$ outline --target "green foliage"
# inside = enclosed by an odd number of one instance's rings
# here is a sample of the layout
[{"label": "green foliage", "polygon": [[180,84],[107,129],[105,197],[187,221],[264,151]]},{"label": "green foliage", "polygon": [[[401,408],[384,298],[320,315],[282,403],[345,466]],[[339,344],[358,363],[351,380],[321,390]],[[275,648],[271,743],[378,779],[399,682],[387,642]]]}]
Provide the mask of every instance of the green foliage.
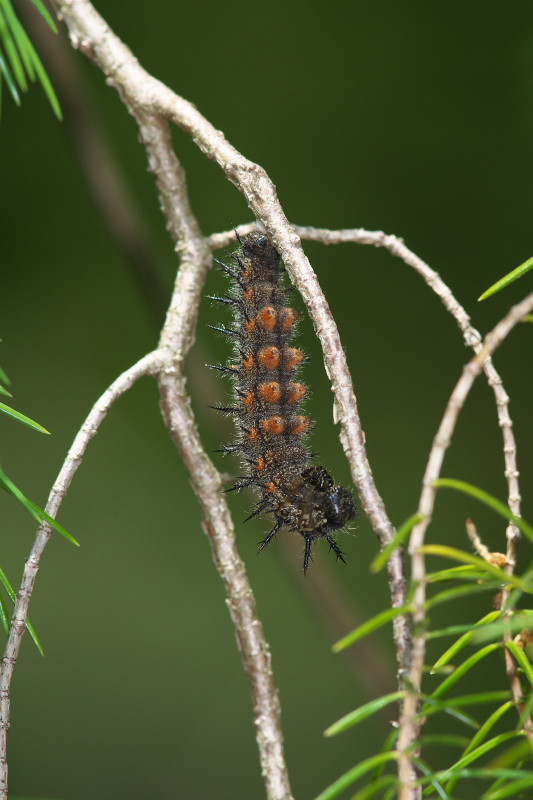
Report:
[{"label": "green foliage", "polygon": [[370,570],[376,573],[383,569],[394,550],[402,545],[409,535],[415,525],[424,518],[419,513],[413,515],[404,523],[400,527],[392,540],[376,557],[370,566]]},{"label": "green foliage", "polygon": [[28,498],[23,494],[0,468],[0,488],[4,489],[6,492],[16,498],[20,503],[34,518],[40,524],[47,521],[53,528],[73,544],[79,547],[79,542],[59,523],[35,503]]},{"label": "green foliage", "polygon": [[[36,422],[12,408],[0,402],[0,412],[15,419],[33,429],[44,433],[49,434],[49,431]],[[1,392],[8,394],[7,392]]]},{"label": "green foliage", "polygon": [[[423,726],[432,717],[434,721],[430,734],[423,728],[418,746],[423,757],[412,755],[424,797],[457,799],[456,786],[468,782],[463,796],[495,800],[507,797],[529,797],[533,781],[531,773],[532,752],[524,728],[533,708],[533,667],[525,651],[512,636],[533,627],[533,610],[515,608],[519,598],[533,593],[533,571],[530,566],[521,574],[514,575],[483,558],[459,549],[437,544],[428,544],[419,549],[421,553],[460,562],[462,566],[443,569],[427,574],[428,595],[425,606],[427,611],[459,598],[463,603],[481,592],[507,593],[504,605],[467,624],[446,626],[432,631],[427,617],[425,635],[427,640],[452,637],[452,642],[426,672],[441,677],[431,693],[422,695],[418,717]],[[379,798],[393,800],[397,795],[397,776],[393,762],[395,741],[393,737],[380,754],[359,764],[328,787],[317,800],[335,798],[359,781],[362,785],[352,799]],[[506,648],[515,661],[525,700],[519,711],[509,690],[492,690],[453,696],[462,678],[481,669],[490,674],[503,674],[503,653]],[[482,490],[460,481],[442,479],[434,484],[440,488],[453,488],[482,502],[493,511],[518,527],[529,541],[533,541],[533,530],[527,522],[515,516],[507,506]],[[343,717],[324,731],[327,736],[337,735],[359,724],[392,703],[401,701],[405,693],[400,691],[371,700]],[[413,608],[406,606],[381,612],[336,643],[333,649],[338,652],[377,630],[400,613],[409,614]],[[395,548],[403,542],[421,517],[415,514],[404,523],[392,542],[371,564],[372,572],[381,569]],[[446,769],[435,769],[424,755],[429,746],[443,758],[447,752],[460,750],[459,754]],[[450,717],[470,735],[438,729],[442,716]],[[473,650],[459,664],[456,659],[468,647]],[[430,588],[442,583],[452,583],[449,587],[431,592]],[[481,717],[466,710],[488,707]],[[490,783],[485,790],[476,785],[481,781]]]},{"label": "green foliage", "polygon": [[510,575],[479,557],[474,556],[464,551],[451,547],[440,545],[424,545],[419,551],[425,554],[442,556],[478,567],[481,572],[485,572],[498,579],[502,585],[510,585],[526,593],[533,593],[533,583],[530,578],[525,580],[514,575]]},{"label": "green foliage", "polygon": [[[58,532],[73,544],[79,546],[78,542],[67,530],[35,503],[24,495],[22,491],[15,485],[0,466],[0,487],[8,494],[15,498],[31,515],[39,524],[47,522]],[[44,427],[16,411],[0,403],[0,410],[15,420],[40,432],[49,433]],[[6,633],[9,633],[10,625],[10,618],[4,598],[0,594],[0,622]],[[4,588],[12,602],[15,603],[16,596],[12,585],[4,571],[0,567],[0,583]],[[42,647],[34,627],[28,619],[26,623],[27,630],[41,654],[44,655]],[[0,378],[5,384],[10,385],[10,381],[6,373],[0,367]],[[4,393],[12,395],[4,389]]]},{"label": "green foliage", "polygon": [[338,779],[326,789],[317,796],[316,800],[333,800],[337,797],[354,783],[369,772],[375,767],[387,761],[395,760],[397,756],[395,752],[389,752],[387,753],[382,753],[367,759],[361,762]]},{"label": "green foliage", "polygon": [[468,630],[456,641],[449,647],[446,651],[435,663],[431,671],[432,673],[436,673],[452,660],[459,652],[471,642],[476,632],[475,627],[489,623],[498,618],[500,614],[499,610],[491,612],[476,623],[473,629],[471,624]]},{"label": "green foliage", "polygon": [[332,648],[333,652],[337,653],[345,649],[389,622],[390,621],[401,614],[409,613],[412,610],[410,606],[404,606],[385,610],[374,617],[370,620],[360,626],[351,633],[334,644]]},{"label": "green foliage", "polygon": [[[21,23],[16,15],[10,0],[0,0],[0,99],[1,101],[2,77],[16,105],[20,105],[21,101],[20,92],[26,92],[29,87],[29,82],[39,81],[57,118],[62,119],[60,105],[49,78],[38,55]],[[34,5],[53,31],[57,33],[57,29],[54,21],[41,0],[31,0]]]},{"label": "green foliage", "polygon": [[443,479],[436,480],[433,485],[438,488],[452,488],[478,499],[520,529],[523,534],[533,543],[533,527],[527,523],[524,519],[515,515],[508,506],[497,499],[488,493],[466,482],[452,479]]},{"label": "green foliage", "polygon": [[[79,546],[77,541],[67,530],[35,503],[24,495],[20,489],[14,484],[0,466],[0,488],[15,498],[32,516],[39,524],[47,522],[58,532],[72,543]],[[23,423],[31,428],[40,432],[49,433],[43,426],[18,412],[0,403],[0,411],[19,422]],[[10,381],[5,372],[0,367],[0,380],[10,386]]]},{"label": "green foliage", "polygon": [[508,286],[508,285],[522,277],[533,268],[533,257],[532,257],[503,277],[486,290],[478,299],[478,301],[482,301],[497,293]]},{"label": "green foliage", "polygon": [[404,692],[394,692],[365,704],[357,709],[351,712],[326,729],[324,736],[334,736],[352,727],[383,708],[392,703],[398,701],[404,697]]}]

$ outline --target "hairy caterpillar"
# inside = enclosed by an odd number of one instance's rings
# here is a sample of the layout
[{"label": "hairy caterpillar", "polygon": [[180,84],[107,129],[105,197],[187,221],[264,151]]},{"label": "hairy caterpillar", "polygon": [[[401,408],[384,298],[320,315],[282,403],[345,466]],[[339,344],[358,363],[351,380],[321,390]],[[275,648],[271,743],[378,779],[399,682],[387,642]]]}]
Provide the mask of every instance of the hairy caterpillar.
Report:
[{"label": "hairy caterpillar", "polygon": [[356,508],[351,492],[337,485],[324,467],[312,464],[304,438],[310,427],[309,417],[299,413],[308,388],[294,378],[305,359],[304,352],[289,345],[299,313],[287,305],[288,290],[281,283],[283,271],[278,253],[263,232],[255,232],[243,238],[237,237],[241,248],[231,256],[236,265],[217,262],[232,281],[230,294],[210,298],[234,308],[238,328],[209,326],[232,338],[236,345],[237,364],[209,366],[233,377],[238,404],[234,406],[214,406],[217,410],[234,415],[237,431],[237,442],[222,447],[219,453],[239,453],[249,472],[238,480],[232,490],[253,487],[260,496],[249,519],[261,513],[272,513],[276,524],[260,545],[259,552],[269,544],[280,529],[285,527],[302,535],[305,539],[304,574],[309,567],[313,540],[325,538],[338,559],[344,561],[344,555],[331,534],[355,516]]}]

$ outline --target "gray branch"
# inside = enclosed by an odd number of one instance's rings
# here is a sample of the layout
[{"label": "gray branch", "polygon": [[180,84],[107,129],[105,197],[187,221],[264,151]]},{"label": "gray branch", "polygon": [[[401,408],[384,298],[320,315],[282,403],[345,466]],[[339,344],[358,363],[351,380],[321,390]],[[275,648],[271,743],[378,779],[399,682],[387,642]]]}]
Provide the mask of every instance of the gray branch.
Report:
[{"label": "gray branch", "polygon": [[427,528],[431,520],[436,494],[434,482],[438,479],[446,451],[450,445],[459,415],[475,380],[483,369],[486,361],[509,334],[533,309],[533,293],[509,311],[506,315],[485,338],[479,351],[464,368],[462,374],[451,395],[431,449],[423,481],[423,486],[418,509],[422,519],[413,529],[408,547],[412,563],[412,578],[415,585],[415,593],[412,601],[414,626],[412,660],[407,693],[403,703],[398,742],[401,787],[399,800],[413,800],[421,796],[421,788],[413,786],[412,752],[414,743],[418,740],[422,721],[417,714],[419,697],[426,650],[424,624],[426,613],[426,576],[424,555],[421,551]]},{"label": "gray branch", "polygon": [[[255,216],[264,226],[282,257],[292,280],[302,295],[321,343],[327,371],[334,395],[334,417],[341,427],[341,438],[364,509],[383,548],[394,537],[394,528],[386,513],[384,504],[375,484],[366,456],[364,438],[346,358],[335,322],[310,264],[303,251],[300,240],[289,223],[278,201],[274,185],[263,169],[240,154],[211,123],[206,120],[195,107],[147,73],[87,0],[54,0],[54,6],[67,25],[72,45],[81,50],[98,65],[132,111],[169,120],[189,134],[204,154],[217,163],[227,177],[242,192]],[[406,588],[404,563],[400,552],[395,551],[388,566],[393,606],[404,605]],[[404,672],[409,663],[410,633],[407,618],[399,617],[395,619],[394,630],[400,673]]]},{"label": "gray branch", "polygon": [[[24,568],[21,585],[17,595],[8,638],[0,672],[0,798],[7,798],[8,794],[7,784],[8,768],[6,755],[7,747],[7,734],[10,716],[10,690],[13,674],[28,616],[28,610],[43,552],[51,536],[52,530],[49,524],[42,524],[39,529]],[[45,509],[48,515],[55,518],[69,488],[74,475],[80,465],[88,445],[97,432],[113,403],[127,391],[140,377],[153,373],[158,367],[157,353],[150,353],[116,379],[95,404],[81,428],[72,445],[52,489]]]},{"label": "gray branch", "polygon": [[[374,481],[366,456],[364,439],[346,359],[334,320],[311,267],[302,250],[298,232],[311,233],[313,229],[292,229],[281,208],[273,185],[262,168],[242,157],[196,108],[147,73],[87,0],[55,0],[55,6],[68,28],[71,42],[97,64],[137,121],[151,170],[155,174],[161,205],[181,263],[171,303],[157,352],[147,357],[117,380],[104,396],[109,405],[127,388],[127,381],[149,373],[157,377],[164,420],[187,465],[205,516],[204,526],[212,546],[215,563],[225,585],[228,602],[244,664],[252,686],[256,726],[262,767],[269,798],[289,799],[290,793],[279,720],[279,701],[272,677],[270,655],[255,608],[255,601],[235,545],[234,533],[226,504],[220,493],[220,478],[203,451],[185,390],[182,367],[193,339],[200,294],[210,262],[210,249],[190,210],[183,175],[171,146],[167,121],[171,121],[188,133],[206,156],[214,160],[245,197],[255,216],[264,226],[282,256],[291,278],[304,298],[323,349],[326,366],[334,394],[334,416],[341,426],[341,438],[363,506],[383,548],[395,534]],[[9,709],[9,687],[42,549],[46,543],[40,530],[35,558],[30,557],[28,568],[33,579],[20,590],[10,640],[18,646],[6,653],[1,688],[2,712],[3,756],[5,764],[5,738]],[[394,624],[400,674],[413,671],[410,662],[411,634],[407,620],[400,616]],[[405,603],[405,577],[402,556],[397,550],[389,562],[389,580],[394,607]],[[69,461],[70,479],[64,484],[59,478],[54,490],[62,499],[75,469]],[[395,237],[386,237],[389,243],[365,242],[398,250],[404,245]],[[91,424],[84,434],[83,451],[98,426]],[[106,410],[101,403],[93,412],[100,423]],[[55,515],[59,506],[52,496],[48,512]],[[211,236],[210,245],[218,240]]]},{"label": "gray branch", "polygon": [[[304,298],[323,348],[327,369],[335,396],[335,418],[341,425],[341,437],[364,508],[383,546],[392,539],[394,531],[374,482],[366,457],[363,434],[345,355],[329,308],[299,241],[288,222],[278,201],[274,186],[263,169],[240,155],[214,127],[190,104],[143,70],[131,53],[113,33],[87,0],[55,3],[60,15],[64,17],[73,46],[80,49],[96,62],[106,75],[109,83],[115,86],[128,106],[137,112],[170,120],[187,132],[205,154],[219,165],[225,174],[244,195],[256,217],[262,222],[282,256],[292,279]],[[396,551],[388,566],[394,606],[403,605],[405,598],[404,566],[400,553]],[[395,620],[395,633],[400,671],[406,670],[409,660],[410,632],[405,617]]]}]

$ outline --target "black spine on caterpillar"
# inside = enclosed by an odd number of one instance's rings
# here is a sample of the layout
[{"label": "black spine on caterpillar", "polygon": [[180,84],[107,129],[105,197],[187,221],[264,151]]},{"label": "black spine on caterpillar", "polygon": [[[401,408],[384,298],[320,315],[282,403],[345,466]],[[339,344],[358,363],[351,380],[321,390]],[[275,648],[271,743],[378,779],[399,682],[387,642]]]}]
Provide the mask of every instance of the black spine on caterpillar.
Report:
[{"label": "black spine on caterpillar", "polygon": [[239,240],[240,248],[232,257],[236,265],[219,264],[233,282],[230,295],[210,298],[233,307],[239,328],[212,327],[231,337],[236,345],[237,363],[229,366],[221,365],[213,368],[234,377],[238,406],[216,407],[221,411],[234,415],[237,428],[237,443],[221,448],[224,453],[239,452],[248,471],[232,488],[238,490],[250,486],[261,495],[250,518],[262,513],[272,513],[275,518],[274,528],[260,544],[259,552],[269,544],[280,529],[285,527],[302,535],[305,540],[304,573],[308,570],[313,541],[324,537],[338,559],[344,561],[344,555],[331,534],[356,516],[356,507],[350,490],[336,485],[324,466],[311,465],[305,437],[310,427],[310,418],[300,413],[308,388],[296,379],[299,368],[305,360],[304,352],[289,345],[299,313],[287,305],[287,291],[281,281],[283,271],[277,251],[263,233],[255,232]]}]

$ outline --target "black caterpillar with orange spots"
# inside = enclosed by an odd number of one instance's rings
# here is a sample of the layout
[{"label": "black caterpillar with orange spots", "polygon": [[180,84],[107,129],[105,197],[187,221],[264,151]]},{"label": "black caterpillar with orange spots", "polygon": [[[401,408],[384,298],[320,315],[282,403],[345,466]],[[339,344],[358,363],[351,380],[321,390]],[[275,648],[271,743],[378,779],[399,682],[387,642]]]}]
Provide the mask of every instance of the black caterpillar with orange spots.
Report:
[{"label": "black caterpillar with orange spots", "polygon": [[304,438],[310,427],[310,419],[299,412],[308,388],[294,378],[306,357],[301,350],[289,345],[299,313],[287,305],[288,290],[282,285],[283,268],[277,251],[263,233],[255,232],[243,238],[237,236],[241,248],[231,256],[234,266],[217,261],[233,282],[230,294],[212,299],[231,306],[236,312],[238,329],[210,326],[235,340],[238,363],[212,367],[234,377],[238,406],[214,406],[217,410],[234,415],[238,434],[237,443],[222,448],[219,452],[240,454],[250,473],[241,477],[232,489],[254,488],[260,496],[249,519],[261,513],[274,514],[275,526],[260,544],[259,552],[269,544],[280,529],[285,527],[302,535],[305,540],[304,573],[308,570],[313,540],[324,537],[339,560],[344,561],[344,555],[331,534],[342,527],[355,516],[356,508],[351,492],[337,485],[324,467],[311,464]]}]

